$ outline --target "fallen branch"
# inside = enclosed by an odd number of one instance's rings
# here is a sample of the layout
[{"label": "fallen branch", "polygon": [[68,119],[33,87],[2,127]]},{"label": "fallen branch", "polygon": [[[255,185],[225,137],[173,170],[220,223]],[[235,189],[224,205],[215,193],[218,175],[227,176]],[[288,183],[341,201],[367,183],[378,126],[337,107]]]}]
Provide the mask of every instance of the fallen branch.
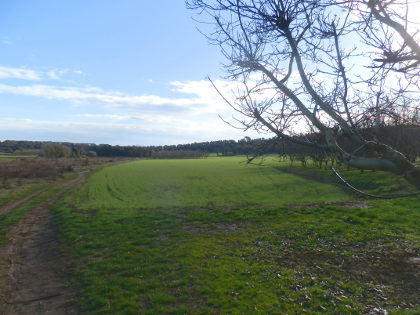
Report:
[{"label": "fallen branch", "polygon": [[12,304],[27,303],[36,302],[36,301],[48,299],[59,296],[65,294],[61,292],[56,292],[58,293],[53,293],[46,295],[40,296],[32,299],[24,300],[18,300],[7,302],[7,304],[12,305]]},{"label": "fallen branch", "polygon": [[370,194],[362,191],[356,188],[349,183],[341,176],[339,174],[334,168],[333,166],[330,166],[330,168],[334,175],[335,175],[348,187],[354,191],[364,196],[365,196],[378,199],[394,199],[407,197],[411,197],[415,196],[420,195],[420,192],[407,194],[398,195],[390,196],[382,196]]}]

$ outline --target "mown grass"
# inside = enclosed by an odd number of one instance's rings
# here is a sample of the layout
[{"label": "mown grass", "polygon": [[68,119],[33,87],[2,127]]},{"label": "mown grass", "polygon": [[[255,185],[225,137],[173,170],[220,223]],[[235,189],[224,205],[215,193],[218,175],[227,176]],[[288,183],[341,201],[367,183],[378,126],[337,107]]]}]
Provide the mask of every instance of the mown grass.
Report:
[{"label": "mown grass", "polygon": [[[420,311],[418,302],[419,288],[418,266],[410,262],[411,257],[420,257],[420,200],[415,198],[351,203],[355,197],[345,192],[326,171],[309,169],[310,178],[303,176],[299,168],[292,170],[285,164],[280,168],[270,160],[263,166],[245,165],[242,158],[212,158],[207,160],[142,161],[107,167],[91,176],[87,184],[56,205],[55,220],[60,228],[63,251],[74,260],[73,281],[80,289],[80,305],[86,314],[143,314],[278,313],[282,314],[295,312],[357,314],[383,308],[392,313],[414,314]],[[390,181],[380,174],[378,181]],[[367,175],[373,182],[375,173]],[[322,181],[313,180],[316,174]]]},{"label": "mown grass", "polygon": [[274,168],[276,162],[271,160],[262,166],[256,165],[245,165],[245,158],[231,157],[227,158],[216,158],[189,160],[145,160],[109,167],[104,170],[93,175],[89,180],[87,185],[74,196],[77,206],[85,209],[96,208],[145,208],[168,207],[240,207],[244,206],[253,208],[261,206],[270,207],[292,203],[324,202],[348,200],[352,198],[343,191],[339,185],[316,184],[298,176],[286,174]]}]

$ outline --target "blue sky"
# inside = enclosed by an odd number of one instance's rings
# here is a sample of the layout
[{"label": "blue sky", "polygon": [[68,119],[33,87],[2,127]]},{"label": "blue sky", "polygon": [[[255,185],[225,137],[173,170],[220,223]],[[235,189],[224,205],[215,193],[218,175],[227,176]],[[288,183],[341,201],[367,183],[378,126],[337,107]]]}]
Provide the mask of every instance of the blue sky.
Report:
[{"label": "blue sky", "polygon": [[[186,9],[183,0],[159,0],[153,1],[131,0],[74,0],[70,1],[44,0],[1,0],[0,5],[0,139],[62,141],[135,145],[172,144],[223,139],[238,139],[248,135],[232,128],[221,121],[218,114],[228,119],[233,114],[205,79],[207,75],[220,79],[222,58],[217,47],[209,45],[206,40],[195,28],[199,25],[192,18],[195,13]],[[222,90],[229,91],[229,83],[219,80],[218,84]]]}]

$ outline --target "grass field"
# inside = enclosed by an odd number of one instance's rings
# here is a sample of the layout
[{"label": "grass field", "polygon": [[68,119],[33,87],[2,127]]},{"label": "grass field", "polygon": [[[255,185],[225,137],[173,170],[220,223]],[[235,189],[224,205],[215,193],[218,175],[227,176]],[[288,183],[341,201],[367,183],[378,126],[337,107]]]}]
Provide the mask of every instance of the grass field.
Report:
[{"label": "grass field", "polygon": [[35,155],[22,155],[6,154],[0,154],[0,161],[3,160],[17,159],[30,158],[34,158],[37,156]]},{"label": "grass field", "polygon": [[[62,251],[73,260],[73,282],[80,290],[79,302],[84,312],[90,314],[207,314],[215,313],[250,314],[322,313],[353,314],[387,311],[392,314],[415,314],[420,312],[418,297],[420,293],[419,265],[417,260],[420,255],[420,199],[413,198],[379,201],[363,201],[346,191],[327,170],[295,168],[269,159],[263,166],[244,164],[244,158],[231,157],[194,160],[145,160],[107,167],[92,175],[84,186],[66,196],[55,208],[55,219],[61,231]],[[371,192],[392,193],[408,190],[405,183],[378,172],[360,175],[357,171],[348,171],[345,176]]]},{"label": "grass field", "polygon": [[254,208],[262,206],[271,208],[291,203],[301,203],[349,200],[351,197],[342,191],[340,187],[323,184],[316,185],[312,182],[300,177],[273,169],[274,162],[268,162],[266,166],[245,165],[245,158],[229,157],[223,158],[177,160],[146,160],[109,167],[104,171],[96,173],[89,179],[88,184],[75,195],[75,201],[79,207],[87,209],[96,208],[146,208],[179,207],[245,207]]}]

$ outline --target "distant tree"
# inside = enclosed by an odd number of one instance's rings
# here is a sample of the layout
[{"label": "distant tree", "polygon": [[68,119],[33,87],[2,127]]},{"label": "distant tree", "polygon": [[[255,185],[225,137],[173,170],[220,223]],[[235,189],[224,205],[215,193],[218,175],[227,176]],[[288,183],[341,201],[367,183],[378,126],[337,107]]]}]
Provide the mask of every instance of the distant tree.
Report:
[{"label": "distant tree", "polygon": [[[409,103],[408,111],[419,110],[418,102],[407,101],[413,99],[409,89],[419,90],[414,84],[418,67],[418,47],[414,33],[410,33],[404,14],[404,4],[394,1],[270,0],[187,0],[187,7],[197,10],[206,26],[211,22],[215,29],[208,32],[208,39],[219,46],[227,61],[225,68],[228,78],[238,85],[235,96],[230,97],[213,84],[218,92],[231,107],[241,114],[236,127],[274,133],[278,138],[312,148],[326,156],[332,156],[341,163],[355,168],[388,171],[403,176],[416,187],[420,189],[420,169],[400,152],[379,140],[377,133],[388,112],[396,113]],[[373,122],[372,134],[366,135],[364,123],[369,120]],[[297,136],[303,133],[322,135],[318,137]],[[340,138],[346,138],[347,147],[340,145]],[[399,36],[400,41],[391,41]],[[393,57],[387,58],[390,53]]]},{"label": "distant tree", "polygon": [[184,150],[164,150],[160,151],[156,151],[152,153],[151,158],[164,159],[181,159],[200,158],[206,158],[208,155],[208,153],[200,151]]},{"label": "distant tree", "polygon": [[71,149],[59,143],[55,143],[51,142],[52,143],[46,143],[42,145],[41,152],[41,156],[51,159],[56,159],[65,157],[69,157],[71,154]]},{"label": "distant tree", "polygon": [[87,157],[97,157],[97,153],[94,151],[88,151],[86,154]]}]

